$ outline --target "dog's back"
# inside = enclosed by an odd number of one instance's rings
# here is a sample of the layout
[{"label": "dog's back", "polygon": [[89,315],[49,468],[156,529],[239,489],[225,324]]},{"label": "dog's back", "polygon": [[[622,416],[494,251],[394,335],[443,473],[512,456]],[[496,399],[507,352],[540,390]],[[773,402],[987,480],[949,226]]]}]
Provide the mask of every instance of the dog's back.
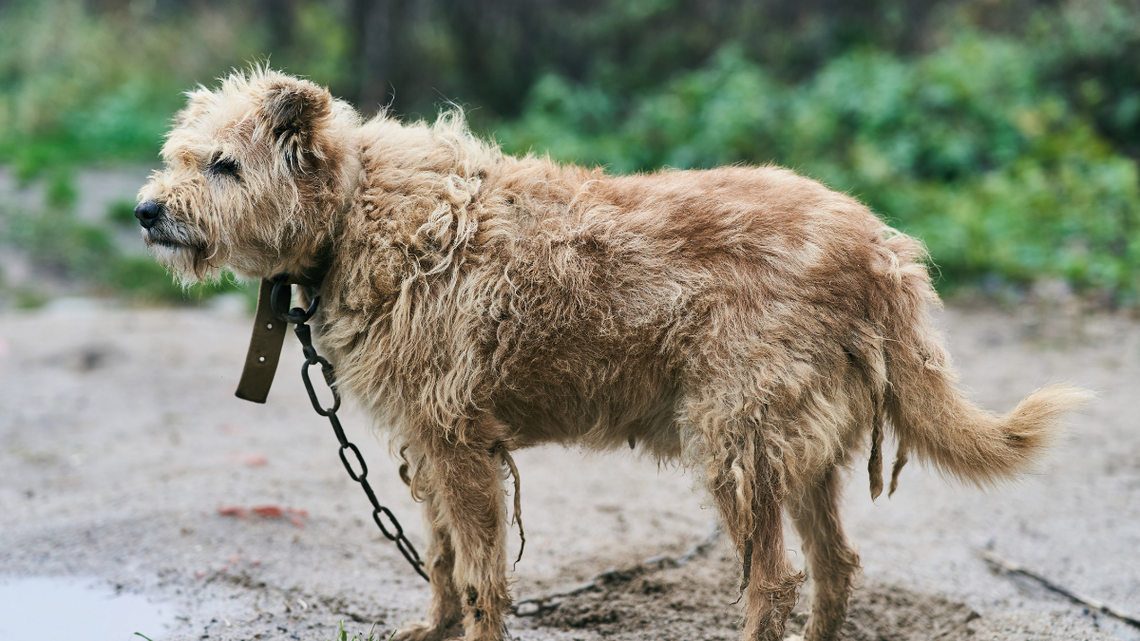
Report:
[{"label": "dog's back", "polygon": [[663,456],[680,454],[685,437],[683,404],[695,390],[727,380],[752,381],[724,392],[743,396],[732,403],[764,407],[753,417],[758,429],[786,404],[790,420],[784,432],[767,438],[803,438],[786,453],[793,478],[807,478],[843,458],[854,432],[873,431],[889,418],[900,442],[900,457],[912,452],[955,476],[983,485],[1023,473],[1049,439],[1056,418],[1088,398],[1084,391],[1054,386],[1031,397],[1004,421],[975,407],[953,388],[955,377],[928,310],[939,303],[930,283],[922,244],[886,226],[859,202],[781,168],[768,167],[666,172],[617,178],[587,178],[573,168],[569,204],[545,208],[522,224],[503,261],[512,282],[510,314],[496,321],[492,350],[503,390],[497,408],[524,433],[535,429],[535,440],[583,440],[602,447],[640,439]]}]

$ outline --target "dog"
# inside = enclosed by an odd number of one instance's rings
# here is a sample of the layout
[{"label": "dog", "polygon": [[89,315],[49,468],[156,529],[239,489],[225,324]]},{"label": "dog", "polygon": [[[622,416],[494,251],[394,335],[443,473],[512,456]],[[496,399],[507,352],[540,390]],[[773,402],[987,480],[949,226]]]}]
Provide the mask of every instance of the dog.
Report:
[{"label": "dog", "polygon": [[787,559],[781,522],[786,510],[802,538],[808,569],[816,584],[806,639],[836,639],[860,561],[844,533],[839,514],[840,474],[869,442],[872,497],[883,491],[881,441],[888,428],[899,444],[889,489],[909,456],[917,457],[952,477],[986,487],[1031,469],[1058,432],[1062,415],[1090,397],[1086,391],[1058,384],[1032,393],[1004,417],[980,409],[955,388],[956,377],[929,310],[937,304],[921,242],[889,228],[858,201],[778,166],[738,167],[619,176],[531,156],[513,157],[471,134],[459,113],[446,113],[433,123],[403,123],[383,112],[368,121],[316,83],[257,67],[191,92],[161,150],[165,165],[141,190],[136,214],[155,256],[184,282],[208,280],[227,270],[247,280],[286,273],[315,283],[322,301],[312,322],[319,350],[336,366],[338,388],[365,407],[405,459],[402,475],[423,507],[432,598],[428,618],[397,631],[397,640],[442,640],[461,623],[467,640],[503,640],[509,605],[506,548],[508,513],[503,485],[511,451],[544,443],[578,444],[598,451],[633,444],[654,458],[679,461],[697,472],[743,562],[744,640],[780,640],[804,576]]}]

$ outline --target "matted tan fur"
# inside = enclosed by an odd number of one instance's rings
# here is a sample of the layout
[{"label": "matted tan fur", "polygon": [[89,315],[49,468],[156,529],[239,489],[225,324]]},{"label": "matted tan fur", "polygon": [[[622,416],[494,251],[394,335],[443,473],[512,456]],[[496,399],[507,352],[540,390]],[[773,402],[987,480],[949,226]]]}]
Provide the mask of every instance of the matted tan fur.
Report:
[{"label": "matted tan fur", "polygon": [[511,599],[507,582],[505,473],[510,451],[542,443],[573,443],[600,450],[635,444],[651,456],[679,460],[699,474],[744,562],[745,639],[780,639],[803,578],[786,557],[780,514],[786,509],[799,532],[816,586],[806,637],[813,641],[837,638],[859,559],[843,534],[838,511],[841,468],[869,441],[872,495],[882,490],[880,444],[886,426],[901,444],[894,474],[910,454],[957,478],[984,486],[1015,477],[1031,466],[1054,435],[1061,415],[1088,398],[1085,391],[1059,385],[1034,392],[1004,417],[980,409],[962,395],[928,310],[937,303],[919,242],[886,226],[856,200],[777,167],[737,167],[619,177],[534,157],[514,158],[470,134],[459,114],[447,114],[433,124],[405,124],[383,114],[364,123],[353,109],[313,83],[261,68],[226,78],[217,91],[193,91],[162,151],[166,166],[140,191],[144,237],[161,261],[187,281],[214,277],[224,268],[251,280],[286,272],[319,278],[322,302],[313,323],[318,347],[336,365],[340,389],[367,408],[410,466],[409,485],[423,505],[430,540],[425,557],[434,592],[427,620],[401,629],[396,639],[441,640],[462,623],[467,639],[502,640]]}]

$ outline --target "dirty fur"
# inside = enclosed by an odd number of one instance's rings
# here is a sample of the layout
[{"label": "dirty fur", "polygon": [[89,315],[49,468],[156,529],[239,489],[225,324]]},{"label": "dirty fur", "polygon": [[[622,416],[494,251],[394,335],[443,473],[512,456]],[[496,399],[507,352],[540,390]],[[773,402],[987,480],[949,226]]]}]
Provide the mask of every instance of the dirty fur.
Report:
[{"label": "dirty fur", "polygon": [[921,243],[884,225],[859,202],[785,169],[769,166],[617,176],[534,157],[514,158],[472,135],[457,112],[430,123],[402,123],[383,113],[365,123],[353,109],[312,83],[261,68],[226,78],[218,89],[192,91],[162,150],[165,165],[139,193],[161,207],[162,216],[142,233],[159,259],[187,282],[215,277],[225,269],[251,280],[286,272],[320,280],[321,305],[312,323],[319,349],[336,365],[340,389],[367,408],[403,458],[401,473],[424,508],[433,596],[427,620],[401,629],[397,640],[439,640],[461,623],[469,640],[503,640],[508,607],[506,475],[518,476],[510,451],[543,443],[576,444],[600,451],[634,443],[653,458],[679,461],[698,473],[745,563],[743,639],[780,639],[803,577],[788,561],[780,522],[786,511],[803,539],[807,565],[816,582],[808,640],[836,639],[860,560],[843,533],[838,510],[841,468],[869,441],[872,495],[883,489],[881,441],[888,430],[899,444],[890,489],[908,455],[984,488],[1025,473],[1056,435],[1060,416],[1088,398],[1084,391],[1059,385],[1033,392],[1006,416],[984,411],[963,396],[929,309],[937,305]]}]

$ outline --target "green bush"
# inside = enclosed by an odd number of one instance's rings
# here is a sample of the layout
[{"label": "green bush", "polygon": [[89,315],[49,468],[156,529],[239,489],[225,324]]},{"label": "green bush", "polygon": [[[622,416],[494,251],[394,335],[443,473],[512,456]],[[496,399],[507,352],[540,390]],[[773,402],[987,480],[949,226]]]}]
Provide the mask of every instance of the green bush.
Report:
[{"label": "green bush", "polygon": [[167,22],[148,21],[145,17],[92,15],[78,0],[59,0],[48,2],[15,2],[0,11],[0,162],[13,164],[25,180],[48,168],[72,167],[87,163],[153,159],[173,113],[184,101],[183,93],[195,82],[207,81],[227,71],[229,66],[259,59],[256,37],[244,35],[243,20],[229,21],[208,15],[189,15]]},{"label": "green bush", "polygon": [[[427,114],[446,98],[470,106],[471,121],[496,135],[508,151],[547,153],[559,160],[605,165],[617,173],[742,163],[786,165],[858,197],[900,229],[925,239],[944,279],[938,285],[946,289],[994,278],[1019,285],[1050,276],[1134,302],[1140,288],[1140,200],[1136,162],[1140,155],[1140,9],[1137,0],[1070,0],[1057,3],[996,3],[980,0],[909,3],[881,0],[829,7],[738,2],[688,3],[677,0],[579,3],[554,0],[535,10],[531,0],[504,0],[490,13],[462,0],[432,0],[388,7],[385,38],[372,41],[361,17],[381,10],[363,3],[280,2],[274,15],[255,12],[265,3],[93,3],[74,0],[0,2],[0,163],[14,166],[20,178],[44,177],[49,208],[66,212],[82,196],[72,188],[76,168],[96,162],[154,162],[161,140],[187,89],[272,54],[274,65],[331,85],[336,94],[375,101],[394,92],[396,109]],[[118,258],[107,233],[51,213],[38,222],[12,223],[39,244],[37,260],[53,269],[155,300],[183,300],[185,292],[158,287],[158,269]],[[129,205],[112,207],[108,220],[133,224]]]},{"label": "green bush", "polygon": [[1025,42],[968,33],[929,55],[908,59],[873,50],[858,50],[836,58],[803,83],[779,82],[731,45],[723,49],[705,68],[677,77],[660,89],[615,102],[606,86],[578,85],[551,75],[535,85],[522,118],[499,126],[497,136],[509,151],[548,150],[555,159],[604,165],[618,172],[770,162],[788,166],[860,198],[894,225],[925,240],[949,288],[992,274],[1023,284],[1042,277],[1063,277],[1079,287],[1113,291],[1134,298],[1140,270],[1140,201],[1136,162],[1115,149],[1086,115],[1044,81],[1042,67],[1051,58]]}]

